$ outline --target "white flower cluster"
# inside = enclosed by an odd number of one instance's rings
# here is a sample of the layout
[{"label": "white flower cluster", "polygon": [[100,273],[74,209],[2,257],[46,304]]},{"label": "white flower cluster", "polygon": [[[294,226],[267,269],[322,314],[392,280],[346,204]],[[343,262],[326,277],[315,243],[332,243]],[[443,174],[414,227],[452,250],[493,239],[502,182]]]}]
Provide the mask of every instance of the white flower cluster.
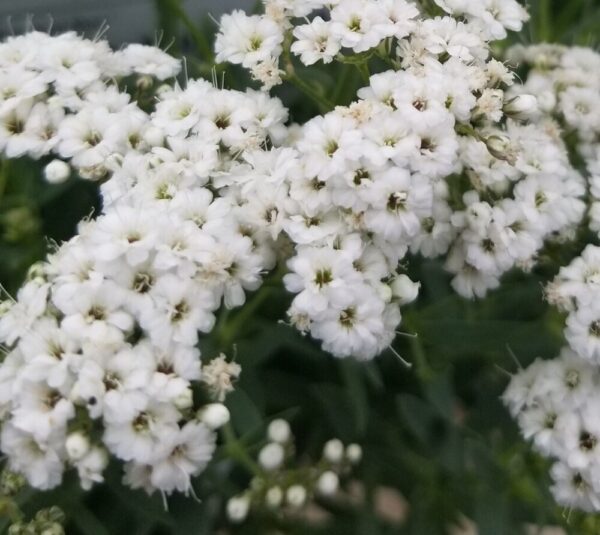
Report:
[{"label": "white flower cluster", "polygon": [[227,514],[232,523],[240,523],[244,521],[252,509],[257,510],[264,509],[273,512],[283,507],[290,509],[298,509],[304,506],[313,496],[330,497],[338,492],[340,485],[340,476],[348,473],[354,465],[358,464],[362,457],[362,448],[357,444],[344,445],[339,439],[331,439],[325,444],[321,461],[313,466],[301,467],[287,467],[293,461],[294,453],[293,437],[288,422],[280,418],[271,422],[268,428],[268,442],[258,453],[258,465],[254,467],[257,472],[251,482],[249,489],[243,493],[230,498],[227,504]]},{"label": "white flower cluster", "polygon": [[[281,82],[280,57],[287,54],[286,46],[305,65],[311,65],[319,61],[329,63],[340,54],[362,54],[376,49],[381,45],[387,50],[397,44],[399,55],[405,56],[408,51],[414,54],[448,54],[469,61],[474,53],[487,55],[486,41],[502,39],[507,35],[507,30],[519,31],[529,15],[516,0],[434,0],[439,13],[452,16],[428,18],[422,16],[422,9],[415,0],[263,0],[265,14],[248,16],[240,10],[222,17],[216,43],[217,61],[239,64],[250,70],[254,79],[261,82],[266,90]],[[286,69],[290,67],[289,58],[285,57]]]},{"label": "white flower cluster", "polygon": [[596,73],[600,68],[600,54],[591,48],[573,47],[566,47],[558,45],[538,45],[526,47],[515,47],[509,51],[509,61],[526,66],[529,70],[527,78],[522,86],[515,86],[515,92],[532,92],[538,96],[541,113],[556,118],[573,140],[574,148],[585,163],[589,182],[590,206],[589,217],[592,230],[600,233],[600,144],[598,140],[600,136],[600,78],[589,73]]},{"label": "white flower cluster", "polygon": [[[447,255],[446,268],[455,275],[452,283],[457,292],[466,297],[480,297],[499,285],[501,276],[515,266],[529,269],[549,236],[569,234],[584,215],[585,180],[570,166],[567,151],[554,124],[522,124],[537,109],[534,96],[508,97],[503,89],[512,84],[513,75],[501,63],[488,59],[488,44],[480,39],[470,53],[452,49],[422,49],[419,37],[410,37],[403,45],[403,68],[371,76],[370,86],[359,90],[360,101],[315,118],[302,127],[295,145],[299,161],[298,178],[290,184],[288,215],[284,228],[296,246],[296,254],[288,263],[291,272],[283,279],[288,290],[298,294],[289,312],[292,323],[323,342],[323,348],[334,355],[370,359],[392,344],[401,317],[399,306],[415,299],[417,287],[396,270],[408,251],[428,257]],[[432,21],[441,24],[449,17]]]},{"label": "white flower cluster", "polygon": [[[148,117],[130,98],[127,93],[119,89],[119,81],[133,75],[144,77],[143,82],[147,85],[174,77],[180,71],[180,61],[154,47],[132,44],[114,53],[105,41],[85,39],[72,32],[54,37],[42,32],[31,32],[24,35],[9,38],[0,44],[0,150],[8,159],[26,155],[36,159],[52,154],[71,161],[82,177],[96,179],[107,176],[105,163],[108,157],[147,145]],[[53,183],[65,180],[70,173],[58,160],[46,171],[46,178]]]},{"label": "white flower cluster", "polygon": [[525,438],[531,440],[536,451],[555,460],[551,473],[554,483],[552,490],[556,500],[564,506],[592,512],[600,510],[600,421],[598,417],[600,409],[600,370],[568,348],[564,348],[559,357],[552,360],[537,359],[534,363],[514,376],[503,397]]},{"label": "white flower cluster", "polygon": [[[125,484],[148,490],[193,492],[190,479],[204,468],[215,450],[215,429],[228,420],[228,413],[222,405],[201,406],[203,388],[217,401],[223,400],[241,369],[220,356],[202,369],[198,346],[199,332],[211,332],[222,301],[227,308],[243,304],[246,290],[256,290],[264,272],[274,265],[273,239],[280,233],[276,184],[285,173],[286,149],[263,150],[284,138],[287,113],[279,101],[255,92],[220,91],[207,82],[195,81],[184,89],[163,87],[154,111],[149,116],[132,105],[121,110],[125,122],[115,124],[121,135],[141,117],[146,133],[146,143],[124,148],[99,141],[94,147],[103,146],[102,162],[110,176],[101,188],[104,209],[97,219],[80,223],[79,235],[57,249],[43,265],[36,266],[15,300],[0,304],[0,343],[7,353],[0,367],[0,411],[3,421],[0,444],[12,470],[24,474],[32,486],[44,489],[59,485],[66,467],[75,467],[84,489],[101,480],[110,454],[125,464]],[[62,121],[61,127],[77,133],[93,126],[93,117],[102,116],[109,130],[115,123],[101,102],[93,103]],[[89,166],[91,146],[64,155],[78,171]],[[127,96],[112,88],[116,102],[127,101]],[[45,46],[66,39],[46,37]],[[140,61],[150,61],[152,55],[141,54]]]},{"label": "white flower cluster", "polygon": [[[553,492],[558,502],[566,506],[592,511],[600,511],[600,428],[598,424],[600,364],[600,247],[591,244],[569,265],[561,268],[559,274],[546,288],[546,299],[567,314],[565,336],[569,345],[556,360],[535,362],[528,368],[515,375],[504,397],[525,438],[532,439],[535,447],[544,455],[558,460],[551,471],[555,482]],[[538,122],[556,121],[562,128],[563,134],[581,158],[585,168],[588,211],[591,231],[600,231],[600,117],[600,80],[588,74],[600,69],[600,55],[589,49],[551,45],[537,45],[528,47],[516,47],[508,53],[512,61],[524,64],[529,70],[524,85],[512,87],[513,95],[535,91],[539,101]],[[564,209],[558,217],[565,215]]]}]

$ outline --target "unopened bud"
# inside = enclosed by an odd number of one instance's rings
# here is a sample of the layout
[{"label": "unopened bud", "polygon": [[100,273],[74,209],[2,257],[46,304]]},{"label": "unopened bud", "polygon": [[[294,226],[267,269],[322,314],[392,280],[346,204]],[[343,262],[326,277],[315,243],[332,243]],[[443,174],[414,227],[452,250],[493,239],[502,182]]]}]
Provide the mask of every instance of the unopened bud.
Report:
[{"label": "unopened bud", "polygon": [[278,468],[282,465],[285,455],[284,449],[280,443],[272,442],[263,447],[260,452],[258,459],[261,466],[267,470],[274,470]]},{"label": "unopened bud", "polygon": [[303,506],[305,502],[307,497],[307,493],[305,488],[301,485],[296,484],[291,486],[287,489],[286,496],[286,501],[290,506],[298,508]]},{"label": "unopened bud", "polygon": [[376,286],[376,291],[379,296],[385,303],[389,303],[391,300],[393,296],[393,292],[389,285],[384,283],[381,283]]},{"label": "unopened bud", "polygon": [[503,110],[506,115],[518,118],[526,118],[535,114],[539,110],[537,98],[533,95],[527,94],[519,95],[511,99],[504,104]]},{"label": "unopened bud", "polygon": [[26,482],[25,478],[20,474],[5,469],[2,473],[0,477],[0,491],[2,495],[9,496],[14,496],[25,486]]},{"label": "unopened bud", "polygon": [[324,458],[328,461],[332,463],[339,463],[342,461],[344,453],[344,446],[342,442],[338,439],[332,439],[325,444],[323,454]]},{"label": "unopened bud", "polygon": [[417,297],[419,292],[420,284],[419,282],[413,282],[407,275],[399,274],[390,285],[394,296],[398,301],[402,305],[408,304],[414,301]]},{"label": "unopened bud", "polygon": [[244,495],[231,497],[227,503],[226,509],[228,518],[235,523],[240,523],[244,521],[248,514],[250,506],[250,501],[248,496]]},{"label": "unopened bud", "polygon": [[39,533],[41,535],[64,535],[65,533],[63,526],[57,523],[52,523],[48,525],[44,525],[44,526]]},{"label": "unopened bud", "polygon": [[499,135],[491,135],[485,140],[486,146],[491,155],[498,159],[506,161],[514,165],[515,159],[511,146],[511,140],[507,136]]},{"label": "unopened bud", "polygon": [[360,445],[356,444],[350,444],[346,449],[346,457],[351,464],[355,464],[359,463],[362,458],[362,449]]},{"label": "unopened bud", "polygon": [[276,508],[280,506],[283,500],[283,492],[280,487],[276,486],[269,489],[268,490],[265,495],[265,499],[267,506],[272,508]]},{"label": "unopened bud", "polygon": [[217,403],[213,403],[207,405],[200,410],[198,414],[199,419],[211,429],[215,430],[218,429],[229,422],[230,418],[229,410],[223,404]]},{"label": "unopened bud", "polygon": [[10,300],[3,300],[5,301],[0,301],[0,318],[6,314],[10,311],[14,304],[14,302]]},{"label": "unopened bud", "polygon": [[339,478],[335,472],[331,471],[325,471],[319,478],[317,482],[317,489],[319,493],[325,496],[330,496],[336,493],[339,487]]},{"label": "unopened bud", "polygon": [[59,184],[64,182],[70,177],[71,173],[71,169],[69,165],[65,162],[61,160],[56,159],[47,164],[44,170],[44,176],[47,181],[52,184]]},{"label": "unopened bud", "polygon": [[150,89],[153,85],[154,81],[152,77],[148,75],[140,75],[136,81],[136,85],[139,90],[142,91],[146,91]]},{"label": "unopened bud", "polygon": [[182,410],[190,409],[193,405],[193,394],[191,389],[188,388],[175,398],[174,403],[177,409]]},{"label": "unopened bud", "polygon": [[282,419],[277,419],[272,421],[268,427],[267,435],[270,440],[278,443],[283,444],[287,443],[290,439],[291,435],[291,431],[288,422]]},{"label": "unopened bud", "polygon": [[52,506],[41,510],[36,513],[34,521],[37,522],[41,522],[56,523],[61,524],[65,522],[66,518],[64,512],[60,508],[56,506]]},{"label": "unopened bud", "polygon": [[90,444],[88,437],[81,432],[73,432],[66,438],[65,447],[70,460],[73,461],[79,461],[89,452]]}]

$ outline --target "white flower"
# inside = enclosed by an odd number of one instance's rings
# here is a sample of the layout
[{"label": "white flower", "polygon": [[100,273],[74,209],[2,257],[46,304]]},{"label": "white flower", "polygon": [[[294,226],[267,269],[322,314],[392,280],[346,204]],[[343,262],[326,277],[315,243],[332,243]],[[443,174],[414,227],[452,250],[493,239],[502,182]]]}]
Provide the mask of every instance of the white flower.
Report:
[{"label": "white flower", "polygon": [[341,45],[339,39],[332,34],[332,26],[329,22],[325,22],[321,17],[317,16],[308,24],[296,26],[293,32],[295,40],[291,47],[291,51],[298,56],[304,65],[311,65],[319,61],[326,63],[330,63],[341,49]]},{"label": "white flower", "polygon": [[281,52],[281,44],[283,40],[283,35],[280,27],[268,17],[255,15],[251,16],[246,15],[243,11],[235,10],[230,14],[222,16],[220,23],[220,31],[215,42],[216,58],[218,62],[229,62],[243,65],[248,68],[273,57],[277,57]]},{"label": "white flower", "polygon": [[152,76],[159,80],[164,80],[176,76],[181,68],[180,61],[157,48],[157,47],[138,44],[130,44],[117,54],[119,60],[123,61],[126,68],[138,74]]}]

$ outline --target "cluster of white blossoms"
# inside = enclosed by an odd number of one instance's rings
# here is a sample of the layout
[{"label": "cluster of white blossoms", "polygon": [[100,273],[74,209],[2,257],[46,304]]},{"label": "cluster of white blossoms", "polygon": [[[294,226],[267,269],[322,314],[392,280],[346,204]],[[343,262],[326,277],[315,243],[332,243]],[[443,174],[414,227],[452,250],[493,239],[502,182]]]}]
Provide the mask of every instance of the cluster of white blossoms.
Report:
[{"label": "cluster of white blossoms", "polygon": [[[246,290],[255,290],[276,259],[272,242],[279,232],[276,200],[270,197],[276,189],[275,173],[286,173],[278,163],[286,161],[285,149],[265,150],[283,139],[287,114],[280,102],[261,93],[217,90],[206,81],[190,81],[185,89],[164,85],[151,114],[127,103],[128,95],[103,85],[103,92],[59,123],[58,131],[71,131],[78,141],[64,136],[57,143],[59,153],[80,172],[101,161],[106,179],[101,188],[104,211],[95,219],[81,222],[77,236],[54,251],[45,263],[35,266],[15,300],[3,301],[0,314],[0,343],[7,353],[0,367],[0,412],[3,420],[0,445],[12,470],[25,475],[32,486],[46,490],[59,484],[67,467],[75,467],[84,489],[101,480],[110,455],[124,463],[126,485],[152,490],[192,492],[191,480],[212,458],[216,436],[214,430],[228,420],[224,405],[204,405],[207,398],[222,402],[240,369],[220,356],[202,367],[198,346],[199,334],[211,332],[221,303],[230,308],[243,304]],[[82,53],[74,36],[43,37],[29,34],[22,42],[40,42],[38,55],[69,41],[72,54]],[[162,62],[163,52],[157,49],[140,56],[136,72],[144,72],[143,62]],[[113,129],[132,143],[134,129],[140,141],[127,146],[107,142]],[[123,105],[116,116],[104,106],[107,96]],[[46,107],[55,97],[47,93],[36,97]],[[103,49],[108,45],[92,43],[89,47]],[[93,120],[102,116],[102,125]]]},{"label": "cluster of white blossoms", "polygon": [[[557,276],[546,288],[546,299],[566,314],[565,337],[569,347],[564,349],[558,359],[546,361],[538,360],[514,376],[504,398],[525,437],[532,440],[535,448],[545,456],[556,459],[551,474],[554,481],[553,492],[558,502],[566,506],[591,511],[600,511],[600,427],[598,417],[600,406],[600,305],[600,247],[590,244],[567,266],[561,268]],[[600,107],[600,81],[589,73],[600,69],[600,54],[589,49],[576,47],[569,48],[557,45],[536,45],[528,47],[515,47],[509,51],[510,62],[522,64],[528,70],[524,85],[512,87],[514,95],[531,92],[538,95],[539,108],[536,122],[556,121],[575,156],[580,158],[584,167],[588,222],[592,233],[600,232]]]},{"label": "cluster of white blossoms", "polygon": [[597,76],[589,75],[600,70],[600,54],[589,48],[542,44],[528,47],[515,47],[510,50],[508,56],[511,63],[524,65],[529,71],[523,86],[515,86],[516,93],[524,91],[538,95],[540,113],[547,117],[552,117],[561,123],[564,130],[573,140],[574,149],[585,164],[589,185],[590,207],[589,213],[590,227],[596,232],[600,232],[600,145],[598,141],[600,134],[600,81]]},{"label": "cluster of white blossoms", "polygon": [[[8,159],[26,155],[36,159],[52,154],[71,161],[82,177],[96,179],[107,177],[106,161],[109,156],[148,147],[148,116],[128,94],[119,88],[119,82],[134,74],[141,88],[173,77],[180,72],[180,61],[154,47],[132,44],[116,52],[112,51],[106,41],[85,39],[72,32],[54,37],[42,32],[32,32],[9,38],[0,44],[0,150]],[[58,160],[46,172],[47,179],[55,183],[69,177],[69,169]]]},{"label": "cluster of white blossoms", "polygon": [[403,53],[424,53],[460,55],[467,61],[473,50],[485,50],[485,42],[505,38],[508,30],[520,30],[529,15],[516,0],[434,0],[439,15],[447,14],[452,16],[431,18],[423,17],[419,3],[412,0],[263,0],[265,14],[249,15],[240,10],[222,17],[216,44],[217,60],[239,64],[251,71],[253,77],[267,89],[281,83],[281,57],[284,56],[286,70],[290,68],[289,52],[299,57],[303,64],[310,65],[320,61],[330,63],[340,54],[362,54],[382,46],[386,51],[396,44]]},{"label": "cluster of white blossoms", "polygon": [[543,455],[556,460],[551,473],[554,481],[553,492],[558,502],[566,506],[591,511],[600,511],[600,422],[597,415],[600,410],[600,290],[600,247],[588,245],[580,256],[569,265],[561,269],[557,277],[547,287],[547,299],[567,314],[565,334],[569,347],[564,349],[558,359],[543,361],[538,359],[530,366],[515,375],[503,397],[516,419],[525,438],[532,440],[535,448]]},{"label": "cluster of white blossoms", "polygon": [[537,359],[534,363],[514,376],[504,395],[504,400],[517,422],[524,437],[531,441],[536,451],[555,461],[551,470],[553,482],[552,491],[556,500],[564,506],[592,512],[600,510],[600,423],[598,419],[600,408],[600,371],[597,366],[587,362],[569,348],[564,348],[558,358],[550,360]]},{"label": "cluster of white blossoms", "polygon": [[339,439],[331,439],[324,446],[321,460],[316,464],[304,467],[290,466],[294,460],[294,439],[288,422],[280,418],[271,422],[267,431],[268,442],[263,446],[258,454],[258,464],[252,466],[256,474],[246,491],[229,499],[227,506],[227,514],[232,523],[241,523],[246,519],[250,512],[264,510],[276,512],[283,508],[295,510],[300,509],[315,497],[331,497],[338,493],[340,486],[340,477],[348,474],[354,465],[358,464],[362,457],[362,448],[357,444],[344,445]]}]

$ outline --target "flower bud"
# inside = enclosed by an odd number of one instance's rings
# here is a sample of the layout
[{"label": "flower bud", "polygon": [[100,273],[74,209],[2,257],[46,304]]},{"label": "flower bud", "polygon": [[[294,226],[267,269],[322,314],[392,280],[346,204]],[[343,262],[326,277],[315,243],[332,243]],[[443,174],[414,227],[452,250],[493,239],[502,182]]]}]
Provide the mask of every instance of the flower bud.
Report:
[{"label": "flower bud", "polygon": [[507,136],[501,135],[491,135],[485,140],[486,146],[491,155],[498,159],[506,161],[514,165],[515,158],[511,148],[511,140]]},{"label": "flower bud", "polygon": [[518,118],[526,118],[535,114],[539,110],[537,98],[535,96],[528,94],[522,94],[524,95],[519,95],[511,99],[504,104],[503,110],[506,115]]},{"label": "flower bud", "polygon": [[339,463],[342,461],[344,453],[344,446],[339,439],[332,439],[327,442],[324,447],[323,455],[326,460],[332,463]]},{"label": "flower bud", "polygon": [[44,284],[46,281],[46,273],[45,266],[43,262],[37,262],[32,265],[29,269],[27,273],[27,281],[37,281],[41,284]]},{"label": "flower bud", "polygon": [[258,458],[260,465],[267,470],[274,470],[278,468],[282,465],[285,455],[284,449],[280,443],[272,442],[263,447],[260,452]]},{"label": "flower bud", "polygon": [[346,449],[346,457],[351,464],[355,464],[359,463],[362,458],[362,449],[360,445],[356,444],[350,444]]},{"label": "flower bud", "polygon": [[86,455],[90,448],[90,443],[88,438],[83,432],[73,432],[66,438],[65,446],[68,456],[71,461],[79,461]]},{"label": "flower bud", "polygon": [[243,495],[233,497],[228,500],[226,508],[228,517],[232,522],[236,523],[240,523],[244,521],[248,514],[250,506],[250,501],[249,496]]},{"label": "flower bud", "polygon": [[393,296],[393,292],[389,285],[384,283],[381,283],[376,286],[376,291],[379,296],[385,303],[389,303],[391,300]]},{"label": "flower bud", "polygon": [[305,488],[301,485],[296,484],[291,486],[287,489],[286,496],[286,501],[290,506],[298,508],[303,506],[305,502],[307,497],[307,493]]},{"label": "flower bud", "polygon": [[400,273],[391,284],[391,287],[394,297],[399,301],[400,305],[408,304],[414,301],[417,297],[419,292],[420,284],[419,282],[414,282],[406,275]]},{"label": "flower bud", "polygon": [[57,523],[51,523],[53,524],[45,525],[42,530],[38,532],[41,535],[64,535],[65,532],[63,526]]},{"label": "flower bud", "polygon": [[8,300],[0,301],[0,318],[9,312],[12,308],[14,304],[14,302],[10,300],[6,299]]},{"label": "flower bud", "polygon": [[0,477],[0,493],[6,496],[15,496],[18,492],[24,488],[26,484],[26,480],[24,476],[6,469],[2,473]]},{"label": "flower bud", "polygon": [[223,404],[217,403],[213,403],[207,405],[200,410],[198,414],[199,419],[211,429],[215,430],[218,429],[229,422],[230,418],[229,410]]},{"label": "flower bud", "polygon": [[283,492],[280,487],[276,486],[269,489],[268,490],[265,495],[265,500],[268,507],[272,508],[276,508],[280,506],[283,500]]},{"label": "flower bud", "polygon": [[136,87],[141,91],[146,91],[150,89],[153,85],[154,84],[154,80],[151,76],[147,75],[142,75],[137,78],[136,83]]},{"label": "flower bud", "polygon": [[291,431],[288,422],[282,419],[277,419],[272,421],[268,427],[267,433],[269,440],[282,444],[286,443],[290,440],[291,436]]},{"label": "flower bud", "polygon": [[317,482],[317,489],[319,493],[325,496],[330,496],[336,493],[339,487],[339,478],[337,474],[332,471],[325,471],[319,478]]},{"label": "flower bud", "polygon": [[57,506],[53,506],[41,510],[36,513],[34,521],[37,522],[49,522],[61,524],[65,522],[66,518],[65,514],[62,509]]},{"label": "flower bud", "polygon": [[47,181],[52,184],[59,184],[64,182],[70,177],[71,173],[71,169],[69,165],[65,162],[61,160],[56,159],[47,164],[44,170],[44,176]]},{"label": "flower bud", "polygon": [[174,403],[177,409],[182,410],[190,409],[193,405],[193,394],[191,388],[188,388],[175,398]]}]

